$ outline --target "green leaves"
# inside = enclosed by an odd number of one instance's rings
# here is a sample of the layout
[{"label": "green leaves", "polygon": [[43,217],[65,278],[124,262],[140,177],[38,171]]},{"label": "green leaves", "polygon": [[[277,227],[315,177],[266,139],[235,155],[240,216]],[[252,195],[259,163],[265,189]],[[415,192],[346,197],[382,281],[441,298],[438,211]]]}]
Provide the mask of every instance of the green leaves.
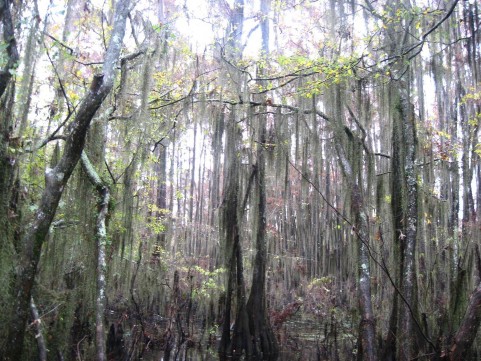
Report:
[{"label": "green leaves", "polygon": [[196,298],[210,299],[214,293],[223,292],[224,288],[221,282],[219,282],[219,278],[225,274],[227,270],[222,267],[209,271],[197,265],[193,267],[191,272],[197,273],[199,278],[200,282],[193,292],[193,296]]}]

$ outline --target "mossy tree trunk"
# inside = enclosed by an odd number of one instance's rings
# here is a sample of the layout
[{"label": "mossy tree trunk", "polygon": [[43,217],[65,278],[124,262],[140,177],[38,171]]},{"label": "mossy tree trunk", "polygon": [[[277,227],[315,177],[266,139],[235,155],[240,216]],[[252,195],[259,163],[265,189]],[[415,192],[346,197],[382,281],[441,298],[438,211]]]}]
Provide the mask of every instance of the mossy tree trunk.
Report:
[{"label": "mossy tree trunk", "polygon": [[[253,355],[258,359],[276,359],[279,352],[277,341],[271,327],[269,317],[267,312],[266,289],[267,249],[266,224],[266,156],[265,156],[267,144],[266,138],[268,115],[258,115],[256,154],[255,177],[255,187],[256,189],[254,202],[256,205],[254,209],[254,217],[257,228],[255,236],[255,247],[256,253],[254,258],[252,284],[249,298],[247,304],[247,312],[249,316],[249,322],[250,338],[253,343]],[[262,55],[268,62],[269,56],[269,24],[270,0],[261,0],[261,9],[262,19],[261,23],[262,43]],[[260,64],[258,72],[260,78],[264,77],[265,66]],[[259,108],[261,114],[266,113],[267,108],[263,106]]]},{"label": "mossy tree trunk", "polygon": [[11,8],[12,2],[5,0],[0,2],[0,20],[2,24],[3,36],[3,43],[7,44],[6,51],[7,61],[4,67],[0,72],[0,246],[2,250],[0,253],[1,258],[11,243],[11,226],[9,218],[9,204],[11,196],[10,190],[12,186],[15,157],[12,151],[16,146],[11,142],[13,135],[13,102],[14,98],[15,82],[12,76],[16,68],[19,57],[15,36]]},{"label": "mossy tree trunk", "polygon": [[[239,172],[238,145],[239,132],[235,119],[235,113],[233,110],[227,125],[225,149],[225,162],[226,168],[225,173],[224,196],[222,204],[221,229],[224,242],[225,256],[225,263],[227,270],[227,282],[221,339],[219,346],[219,354],[222,359],[230,356],[240,357],[244,349],[248,355],[252,353],[251,341],[249,337],[249,330],[248,317],[246,309],[246,300],[241,248],[239,222],[238,216]],[[235,322],[232,337],[231,336],[231,317],[235,313]],[[234,312],[232,305],[236,307]]]},{"label": "mossy tree trunk", "polygon": [[[363,175],[362,171],[363,155],[362,142],[349,130],[343,126],[342,105],[340,87],[336,86],[334,105],[336,117],[332,125],[334,129],[335,148],[337,153],[339,164],[350,195],[351,213],[354,220],[352,225],[357,244],[357,270],[358,300],[361,317],[359,328],[359,339],[358,352],[359,360],[374,361],[378,359],[377,354],[375,324],[375,319],[372,305],[371,288],[371,267],[370,263],[371,247],[369,231],[369,218],[363,195]],[[352,157],[348,156],[345,148],[351,148]],[[343,147],[347,139],[348,147]]]},{"label": "mossy tree trunk", "polygon": [[249,298],[247,304],[247,313],[249,317],[249,338],[252,342],[252,356],[256,359],[276,359],[279,351],[276,338],[273,333],[267,313],[266,290],[267,245],[266,230],[266,193],[265,160],[266,132],[265,119],[260,119],[257,149],[257,160],[255,172],[255,183],[257,189],[255,203],[256,203],[255,214],[257,229],[255,235],[255,247],[256,253],[254,258],[252,284]]},{"label": "mossy tree trunk", "polygon": [[416,252],[418,213],[417,203],[418,199],[417,171],[415,167],[416,151],[416,135],[414,113],[413,108],[410,102],[407,89],[404,89],[404,94],[400,94],[398,109],[400,116],[402,137],[401,141],[403,145],[403,178],[405,194],[403,208],[403,223],[404,227],[399,231],[399,237],[401,245],[401,291],[404,299],[400,306],[399,323],[399,330],[401,338],[399,343],[398,356],[399,360],[408,360],[412,359],[414,352],[415,339],[414,332],[414,318],[417,317],[415,310],[417,306],[417,293]]},{"label": "mossy tree trunk", "polygon": [[[252,355],[252,344],[249,331],[249,323],[246,306],[246,296],[242,253],[240,231],[240,205],[239,198],[241,174],[240,170],[239,147],[241,136],[240,130],[237,124],[238,109],[233,105],[225,126],[226,132],[224,170],[224,195],[221,206],[222,212],[220,226],[224,243],[225,263],[227,270],[227,282],[221,340],[219,346],[219,354],[222,359],[229,357],[240,358],[244,351],[247,355]],[[230,61],[238,62],[242,57],[242,47],[241,43],[244,19],[244,0],[236,0],[233,5],[228,32],[226,35],[229,39],[227,49]],[[234,85],[234,91],[241,95],[240,76],[236,73]],[[235,319],[231,336],[232,318],[233,314]]]},{"label": "mossy tree trunk", "polygon": [[443,355],[445,359],[452,361],[457,361],[466,359],[467,355],[471,348],[481,323],[481,284],[479,284],[471,296],[467,309],[460,326],[454,337],[452,344],[448,352]]},{"label": "mossy tree trunk", "polygon": [[107,232],[106,219],[109,208],[110,193],[109,189],[99,176],[85,152],[82,152],[81,158],[82,166],[89,180],[96,189],[98,193],[99,198],[96,224],[95,228],[97,251],[97,262],[96,266],[97,274],[97,282],[96,315],[96,349],[97,361],[106,361],[106,349],[104,319],[105,315],[106,301],[106,271],[107,267],[106,256]]}]

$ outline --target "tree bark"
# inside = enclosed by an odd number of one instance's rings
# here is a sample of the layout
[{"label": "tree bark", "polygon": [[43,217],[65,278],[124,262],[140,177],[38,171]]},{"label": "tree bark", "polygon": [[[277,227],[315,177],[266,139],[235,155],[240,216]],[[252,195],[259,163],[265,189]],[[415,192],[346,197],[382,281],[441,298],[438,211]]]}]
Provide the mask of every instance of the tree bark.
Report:
[{"label": "tree bark", "polygon": [[[226,125],[225,158],[224,164],[225,170],[224,197],[221,206],[222,211],[221,220],[221,226],[224,242],[226,267],[228,271],[227,289],[221,340],[219,346],[219,355],[222,360],[232,357],[235,359],[241,357],[243,350],[248,355],[252,355],[252,343],[250,338],[249,325],[246,306],[246,300],[242,254],[240,240],[239,217],[239,210],[240,164],[238,155],[241,136],[237,124],[236,111],[233,107]],[[233,5],[228,32],[225,37],[229,38],[227,49],[228,55],[234,62],[242,59],[241,41],[244,18],[244,0],[236,0]],[[240,85],[240,77],[237,73],[235,91],[241,93]],[[231,314],[236,314],[233,332],[231,337]],[[223,129],[223,118],[219,126]],[[233,303],[236,307],[233,313]]]},{"label": "tree bark", "polygon": [[371,361],[377,360],[377,351],[375,337],[375,320],[372,307],[371,288],[371,273],[370,269],[369,238],[368,217],[364,209],[364,204],[359,184],[355,184],[353,188],[351,198],[352,206],[354,210],[355,222],[357,228],[359,249],[358,260],[359,294],[359,305],[361,313],[360,331],[362,351],[362,360]]},{"label": "tree bark", "polygon": [[10,194],[15,163],[15,159],[12,154],[8,151],[13,128],[13,116],[12,112],[13,108],[14,88],[15,83],[12,81],[12,76],[19,58],[10,8],[11,2],[8,0],[0,0],[0,20],[3,26],[3,42],[7,44],[6,50],[8,59],[4,69],[0,70],[0,246],[2,250],[0,254],[0,261],[4,256],[5,251],[10,247],[11,223],[8,217]]},{"label": "tree bark", "polygon": [[[461,322],[461,324],[454,338],[454,341],[449,351],[448,358],[451,361],[460,361],[466,359],[466,353],[470,350],[475,338],[481,322],[481,282],[475,290],[472,295],[464,317]],[[443,359],[446,359],[445,354]]]},{"label": "tree bark", "polygon": [[10,8],[11,2],[8,0],[0,0],[0,19],[3,24],[3,34],[4,42],[8,44],[6,48],[8,58],[7,63],[4,70],[0,70],[0,98],[4,94],[11,79],[18,62],[19,58],[15,36],[13,22],[11,13]]},{"label": "tree bark", "polygon": [[99,176],[88,158],[85,152],[82,152],[81,158],[82,166],[90,181],[95,186],[100,198],[98,205],[98,210],[96,226],[97,258],[97,288],[96,311],[96,335],[97,361],[106,361],[106,350],[104,321],[104,317],[106,305],[106,273],[107,269],[106,256],[107,230],[106,229],[106,218],[108,213],[110,194],[109,188],[104,183]]},{"label": "tree bark", "polygon": [[[157,215],[157,221],[161,220],[164,221],[167,217],[167,176],[166,172],[167,166],[167,146],[161,143],[158,150],[158,162],[155,167],[156,167],[157,179],[157,193],[156,197]],[[156,238],[157,245],[166,250],[166,232],[165,230],[156,235],[158,236]]]},{"label": "tree bark", "polygon": [[38,310],[34,302],[33,298],[31,298],[30,305],[31,314],[32,318],[32,323],[35,329],[35,337],[37,341],[38,355],[38,361],[47,361],[47,351],[45,339],[43,335],[43,328],[41,324],[41,320],[38,313]]},{"label": "tree bark", "polygon": [[400,114],[404,158],[403,161],[403,180],[405,184],[405,193],[403,212],[404,227],[405,233],[400,232],[399,236],[401,244],[402,259],[401,280],[401,290],[405,301],[400,304],[399,326],[400,338],[398,353],[399,360],[411,360],[414,352],[414,330],[413,311],[416,301],[416,278],[415,259],[417,235],[417,226],[418,214],[417,199],[418,195],[417,188],[417,173],[415,167],[416,145],[416,136],[414,116],[413,110],[408,98],[408,94],[400,94],[398,110]]},{"label": "tree bark", "polygon": [[[257,358],[276,360],[279,352],[279,347],[268,317],[266,301],[266,269],[267,265],[266,212],[266,178],[265,174],[266,162],[265,156],[266,138],[266,124],[268,119],[268,115],[261,115],[257,117],[258,121],[257,164],[256,162],[255,176],[257,192],[255,215],[257,219],[257,227],[255,248],[256,252],[253,268],[252,286],[247,304],[247,313],[249,317],[250,338],[253,343],[253,355]],[[269,24],[270,0],[261,0],[261,7],[262,19],[261,23],[262,43],[262,56],[268,59],[269,51]],[[265,70],[262,64],[259,67],[259,74],[261,78]]]},{"label": "tree bark", "polygon": [[[34,12],[32,15],[32,25],[29,32],[25,48],[25,51],[23,63],[24,68],[20,82],[17,98],[17,119],[20,119],[20,125],[17,132],[17,136],[22,137],[28,124],[28,116],[30,108],[32,89],[35,76],[35,66],[38,58],[37,54],[38,54],[37,38],[40,22],[40,17],[38,13],[38,8],[37,3],[34,3]],[[45,29],[48,23],[46,22]]]},{"label": "tree bark", "polygon": [[362,177],[361,168],[362,150],[360,144],[362,142],[351,134],[348,139],[355,155],[358,159],[349,159],[343,146],[345,135],[342,118],[340,86],[336,86],[335,111],[338,118],[332,126],[334,131],[335,147],[338,157],[344,180],[347,184],[347,188],[350,189],[351,208],[351,212],[354,219],[353,227],[358,243],[358,276],[357,280],[358,288],[358,297],[359,307],[361,314],[361,320],[359,325],[360,341],[359,349],[360,353],[360,359],[364,360],[373,361],[378,359],[375,338],[375,320],[372,306],[371,291],[371,277],[370,256],[369,251],[370,243],[368,216],[364,202],[361,181]]},{"label": "tree bark", "polygon": [[276,339],[271,328],[266,309],[266,269],[267,259],[266,236],[266,207],[265,162],[264,150],[265,142],[265,121],[261,119],[257,158],[256,184],[258,189],[256,213],[257,221],[256,244],[256,253],[254,261],[252,284],[249,299],[247,305],[247,314],[249,315],[250,337],[253,342],[253,356],[260,359],[276,359],[279,351]]},{"label": "tree bark", "polygon": [[[249,355],[251,352],[251,345],[249,337],[249,326],[247,321],[245,288],[243,270],[238,219],[239,165],[237,154],[238,150],[238,139],[239,135],[235,119],[235,112],[232,111],[227,128],[227,137],[225,145],[226,153],[226,157],[225,161],[226,167],[226,179],[224,189],[224,199],[222,205],[222,217],[221,226],[223,234],[226,257],[226,264],[228,271],[228,275],[225,306],[221,340],[219,346],[219,354],[221,359],[231,356],[239,357],[244,349]],[[235,295],[236,315],[233,333],[231,338],[231,317],[232,311],[233,295]]]},{"label": "tree bark", "polygon": [[360,345],[360,351],[361,359],[371,361],[377,360],[377,352],[375,338],[375,323],[371,297],[371,277],[369,247],[369,235],[368,216],[366,212],[362,194],[362,189],[358,180],[361,176],[356,176],[351,163],[348,159],[342,146],[342,140],[340,136],[340,129],[335,132],[336,142],[336,149],[343,173],[345,179],[351,192],[351,206],[354,219],[354,228],[356,233],[358,244],[358,299],[361,316],[359,328],[361,344]]},{"label": "tree bark", "polygon": [[6,346],[3,357],[4,360],[18,360],[22,352],[27,318],[29,311],[29,303],[40,257],[42,246],[46,238],[52,221],[65,186],[81,156],[90,122],[113,86],[116,64],[119,57],[125,30],[125,25],[129,7],[129,0],[121,0],[116,4],[115,18],[110,41],[104,61],[103,72],[94,76],[90,89],[82,101],[78,108],[76,117],[70,126],[63,155],[59,162],[53,169],[47,168],[45,176],[46,185],[31,225],[27,229],[21,240],[22,251],[18,268],[16,272],[13,290],[15,302],[10,322]]}]

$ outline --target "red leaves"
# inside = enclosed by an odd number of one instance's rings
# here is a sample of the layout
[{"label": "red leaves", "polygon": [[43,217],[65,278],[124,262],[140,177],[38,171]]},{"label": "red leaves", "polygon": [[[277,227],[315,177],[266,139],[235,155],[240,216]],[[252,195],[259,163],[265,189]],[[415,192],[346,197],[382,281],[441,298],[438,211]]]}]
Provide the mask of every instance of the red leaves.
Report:
[{"label": "red leaves", "polygon": [[302,305],[299,301],[294,301],[296,302],[289,303],[285,308],[280,311],[271,311],[270,315],[271,321],[271,323],[273,327],[278,329],[279,328],[300,309],[301,304]]}]

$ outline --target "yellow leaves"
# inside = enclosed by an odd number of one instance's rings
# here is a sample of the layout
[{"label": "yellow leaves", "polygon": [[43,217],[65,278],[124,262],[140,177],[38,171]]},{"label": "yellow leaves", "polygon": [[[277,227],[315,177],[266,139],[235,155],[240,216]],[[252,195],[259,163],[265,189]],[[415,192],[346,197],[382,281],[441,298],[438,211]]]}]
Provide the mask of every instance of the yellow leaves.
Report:
[{"label": "yellow leaves", "polygon": [[162,219],[155,217],[149,217],[149,221],[147,224],[147,228],[151,230],[153,234],[157,235],[162,233],[165,232],[166,228],[165,224],[164,224]]},{"label": "yellow leaves", "polygon": [[428,225],[432,224],[432,216],[426,212],[424,212],[424,216],[426,224],[428,224]]},{"label": "yellow leaves", "polygon": [[448,133],[441,130],[437,130],[436,133],[441,137],[449,140],[450,138],[451,140],[451,135]]},{"label": "yellow leaves", "polygon": [[164,71],[157,71],[152,74],[152,76],[157,86],[161,86],[169,84],[169,81],[167,77],[167,73]]},{"label": "yellow leaves", "polygon": [[322,287],[324,291],[329,292],[331,291],[325,287],[331,285],[333,281],[333,277],[332,276],[328,277],[330,276],[327,277],[315,278],[308,284],[308,289],[311,290],[314,288],[321,287]]},{"label": "yellow leaves", "polygon": [[166,215],[170,213],[171,212],[167,209],[160,208],[155,204],[148,204],[147,207],[150,212],[155,213],[160,213],[164,215]]},{"label": "yellow leaves", "polygon": [[160,208],[155,204],[148,204],[147,207],[150,213],[154,215],[147,217],[146,227],[151,230],[152,233],[156,235],[163,233],[166,229],[165,220],[166,215],[170,214],[170,211],[167,209]]},{"label": "yellow leaves", "polygon": [[164,248],[162,246],[154,244],[152,247],[152,255],[153,255],[162,259],[163,259],[167,258],[168,254]]},{"label": "yellow leaves", "polygon": [[356,53],[351,56],[341,56],[335,59],[320,58],[316,60],[304,61],[302,65],[311,65],[307,68],[307,72],[313,70],[318,74],[310,80],[305,82],[305,86],[297,88],[303,97],[310,98],[318,94],[322,94],[331,84],[339,84],[355,76],[354,69],[358,62],[359,57]]},{"label": "yellow leaves", "polygon": [[227,269],[222,267],[215,269],[212,271],[207,270],[209,269],[205,269],[197,265],[196,264],[193,268],[193,270],[197,272],[201,275],[210,277],[219,276],[223,274],[227,271]]},{"label": "yellow leaves", "polygon": [[469,91],[463,98],[462,96],[460,104],[465,104],[470,102],[477,101],[481,100],[481,90],[477,90],[476,87],[471,87],[470,89],[469,87]]},{"label": "yellow leaves", "polygon": [[177,190],[175,192],[175,198],[178,200],[180,200],[184,198],[184,196],[182,192],[183,191]]},{"label": "yellow leaves", "polygon": [[78,102],[80,98],[78,94],[74,91],[72,89],[68,89],[67,91],[67,95],[70,101],[74,104]]},{"label": "yellow leaves", "polygon": [[468,120],[468,124],[472,127],[477,127],[481,118],[481,113],[477,112],[474,117]]}]

